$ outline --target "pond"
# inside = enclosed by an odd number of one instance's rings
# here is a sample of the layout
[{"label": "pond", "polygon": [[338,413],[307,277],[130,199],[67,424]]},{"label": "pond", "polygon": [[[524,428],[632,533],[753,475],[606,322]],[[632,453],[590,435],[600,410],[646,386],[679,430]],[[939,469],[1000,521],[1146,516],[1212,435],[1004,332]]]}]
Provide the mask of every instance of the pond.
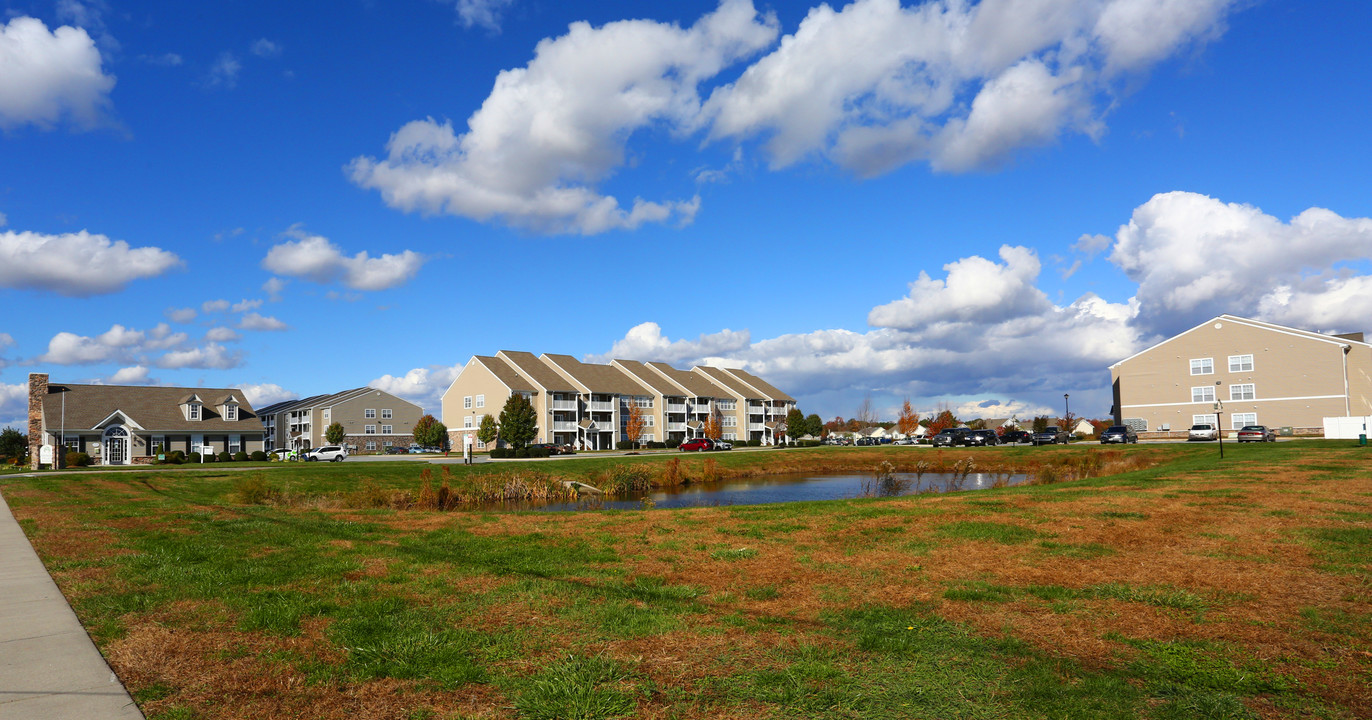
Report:
[{"label": "pond", "polygon": [[643,509],[645,497],[657,508],[674,508],[761,504],[917,494],[921,492],[939,492],[986,489],[997,484],[1017,485],[1025,481],[1027,476],[1019,474],[972,473],[961,479],[951,473],[925,473],[920,477],[913,473],[893,473],[891,482],[881,484],[870,474],[817,475],[813,474],[778,475],[707,484],[698,484],[640,492],[609,498],[587,495],[577,502],[506,504],[505,508],[550,511],[565,511],[605,509]]}]

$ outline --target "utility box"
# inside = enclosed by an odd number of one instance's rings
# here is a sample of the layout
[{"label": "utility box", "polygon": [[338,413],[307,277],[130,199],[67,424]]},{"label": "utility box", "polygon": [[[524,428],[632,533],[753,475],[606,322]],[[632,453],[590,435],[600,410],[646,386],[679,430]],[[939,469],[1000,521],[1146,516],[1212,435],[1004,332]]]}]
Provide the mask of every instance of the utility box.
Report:
[{"label": "utility box", "polygon": [[1282,436],[1293,436],[1294,432],[1293,427],[1289,426],[1284,426],[1279,429],[1279,434]]}]

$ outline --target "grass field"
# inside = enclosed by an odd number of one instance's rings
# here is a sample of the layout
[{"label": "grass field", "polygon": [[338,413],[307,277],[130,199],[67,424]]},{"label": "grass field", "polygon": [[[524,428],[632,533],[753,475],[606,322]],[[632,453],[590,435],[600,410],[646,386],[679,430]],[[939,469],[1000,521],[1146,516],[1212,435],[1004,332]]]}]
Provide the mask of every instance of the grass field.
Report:
[{"label": "grass field", "polygon": [[[149,718],[1056,718],[1372,717],[1372,454],[1343,441],[1312,441],[1228,447],[1221,462],[1213,445],[996,449],[942,453],[910,448],[828,448],[692,457],[614,458],[456,468],[421,479],[422,463],[334,464],[254,471],[86,473],[0,480],[0,489],[83,622]],[[605,484],[684,482],[795,470],[872,471],[880,462],[942,469],[973,457],[979,470],[1031,472],[1045,484],[956,494],[798,504],[563,514],[488,512],[433,501],[437,492],[564,479]]]}]

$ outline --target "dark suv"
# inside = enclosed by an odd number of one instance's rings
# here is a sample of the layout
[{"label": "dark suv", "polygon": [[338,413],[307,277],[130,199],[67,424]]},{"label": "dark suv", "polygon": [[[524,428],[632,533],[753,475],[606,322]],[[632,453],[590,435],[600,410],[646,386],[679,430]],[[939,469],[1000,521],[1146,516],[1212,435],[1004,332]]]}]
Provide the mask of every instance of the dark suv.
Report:
[{"label": "dark suv", "polygon": [[1025,443],[1032,442],[1032,434],[1026,431],[1017,429],[1015,430],[1008,430],[1000,437],[1000,441],[1007,444],[1014,443]]},{"label": "dark suv", "polygon": [[1099,440],[1100,444],[1117,443],[1137,443],[1138,439],[1137,432],[1126,426],[1111,426],[1101,433]]},{"label": "dark suv", "polygon": [[970,446],[992,446],[1000,444],[1000,440],[995,431],[982,429],[983,430],[973,430],[964,434],[963,439],[964,444]]},{"label": "dark suv", "polygon": [[935,447],[945,446],[950,447],[958,446],[966,444],[965,436],[969,430],[962,428],[950,428],[942,431],[933,438],[932,445]]}]

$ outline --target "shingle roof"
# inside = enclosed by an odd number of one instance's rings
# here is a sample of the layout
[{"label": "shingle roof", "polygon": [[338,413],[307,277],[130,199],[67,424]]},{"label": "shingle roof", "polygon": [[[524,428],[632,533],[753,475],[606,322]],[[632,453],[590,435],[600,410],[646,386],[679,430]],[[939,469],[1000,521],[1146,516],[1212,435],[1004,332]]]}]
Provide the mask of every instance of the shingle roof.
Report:
[{"label": "shingle roof", "polygon": [[503,358],[532,379],[546,390],[552,392],[579,392],[571,383],[559,375],[551,368],[540,361],[538,357],[529,352],[517,351],[502,351],[498,352],[497,357]]},{"label": "shingle roof", "polygon": [[703,377],[688,371],[683,371],[661,362],[648,362],[646,366],[662,374],[672,381],[685,388],[695,397],[720,397],[722,393],[719,389]]},{"label": "shingle roof", "polygon": [[719,368],[704,366],[693,367],[693,372],[699,372],[718,384],[731,390],[746,399],[765,399],[760,391],[752,389],[731,375]]},{"label": "shingle roof", "polygon": [[686,391],[681,387],[663,376],[653,372],[644,364],[638,361],[617,359],[612,361],[612,365],[631,375],[641,383],[655,390],[663,396],[682,396]]},{"label": "shingle roof", "polygon": [[[43,406],[48,428],[54,430],[64,427],[68,430],[92,429],[116,412],[121,412],[130,420],[148,431],[205,433],[210,432],[255,433],[264,431],[259,417],[241,390],[226,388],[189,388],[101,385],[50,384]],[[219,415],[218,406],[208,401],[230,396],[239,400],[238,421],[226,421]],[[200,421],[187,420],[181,409],[181,401],[191,395],[197,396],[205,403]]]},{"label": "shingle roof", "polygon": [[536,392],[535,388],[508,363],[499,357],[485,356],[473,356],[475,360],[485,367],[501,382],[514,391]]},{"label": "shingle roof", "polygon": [[767,395],[769,399],[782,401],[795,402],[795,399],[760,378],[741,369],[736,369],[730,368],[725,370]]},{"label": "shingle roof", "polygon": [[584,363],[569,355],[543,354],[543,360],[556,365],[573,377],[579,383],[594,393],[607,393],[633,396],[649,394],[650,390],[637,381],[630,375],[615,366]]}]

